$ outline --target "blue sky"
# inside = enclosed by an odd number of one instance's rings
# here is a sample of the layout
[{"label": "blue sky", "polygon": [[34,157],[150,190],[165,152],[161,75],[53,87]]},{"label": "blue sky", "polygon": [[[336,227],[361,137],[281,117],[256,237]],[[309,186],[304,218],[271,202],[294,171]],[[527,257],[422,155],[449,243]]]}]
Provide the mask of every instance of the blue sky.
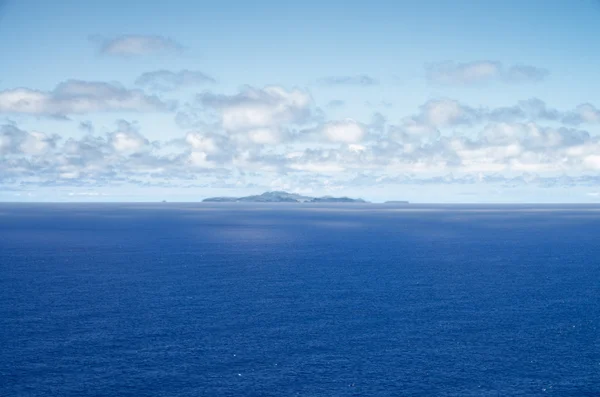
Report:
[{"label": "blue sky", "polygon": [[105,1],[101,2],[12,0],[0,2],[0,45],[3,56],[0,65],[0,201],[193,201],[212,195],[239,195],[281,189],[302,193],[360,196],[370,200],[407,199],[418,202],[600,202],[600,93],[597,72],[600,61],[597,41],[600,31],[600,2],[592,0],[564,1],[330,1],[326,2],[236,1]]}]

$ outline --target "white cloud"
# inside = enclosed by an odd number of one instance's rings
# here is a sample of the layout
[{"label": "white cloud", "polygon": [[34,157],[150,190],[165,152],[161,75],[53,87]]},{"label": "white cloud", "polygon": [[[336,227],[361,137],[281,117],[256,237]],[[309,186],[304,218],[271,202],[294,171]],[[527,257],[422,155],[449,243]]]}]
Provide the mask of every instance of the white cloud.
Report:
[{"label": "white cloud", "polygon": [[48,151],[53,148],[56,144],[58,137],[50,137],[44,133],[35,131],[30,131],[25,137],[20,146],[23,153],[27,155],[40,155]]},{"label": "white cloud", "polygon": [[177,89],[211,83],[216,83],[215,79],[208,75],[199,71],[193,71],[185,69],[176,72],[165,70],[160,70],[144,73],[136,79],[135,84],[142,87],[157,91],[172,91]]},{"label": "white cloud", "polygon": [[231,140],[226,136],[214,133],[210,133],[195,131],[187,133],[184,139],[184,150],[189,153],[190,161],[197,166],[205,168],[213,168],[227,164],[231,165],[231,161],[239,150],[237,143]]},{"label": "white cloud", "polygon": [[[388,183],[400,175],[410,175],[397,183],[518,183],[560,186],[565,183],[587,185],[599,180],[587,178],[600,170],[600,137],[581,129],[560,126],[564,115],[536,101],[520,102],[515,106],[524,111],[473,108],[450,99],[430,100],[422,106],[418,114],[400,120],[398,125],[391,124],[382,116],[375,116],[369,125],[353,119],[323,121],[315,116],[314,105],[309,95],[301,90],[286,90],[279,87],[268,87],[263,89],[244,88],[239,94],[227,96],[201,94],[200,101],[217,120],[192,131],[182,132],[179,138],[163,142],[151,142],[134,124],[120,120],[115,129],[106,132],[100,123],[83,135],[65,139],[37,130],[28,131],[9,124],[0,127],[0,182],[36,186],[40,184],[97,187],[115,183],[160,184],[188,183],[204,178],[212,178],[207,184],[234,184],[236,176],[244,175],[253,180],[293,177],[321,183],[328,177],[332,181],[350,180],[359,173],[368,172],[373,184]],[[90,95],[84,86],[70,91],[72,95]],[[523,113],[535,114],[540,120],[527,117]],[[551,126],[542,125],[544,120],[552,121]],[[441,176],[453,172],[454,178]],[[566,173],[570,179],[559,179]]]},{"label": "white cloud", "polygon": [[290,90],[277,86],[268,86],[262,89],[250,87],[243,88],[238,94],[230,95],[217,95],[206,93],[198,96],[199,103],[218,120],[218,127],[225,134],[231,137],[231,141],[240,148],[255,145],[263,145],[274,146],[292,139],[291,128],[310,122],[314,116],[313,101],[309,94],[297,89]]},{"label": "white cloud", "polygon": [[118,131],[110,134],[110,142],[113,148],[118,152],[138,152],[143,149],[148,147],[149,141],[137,131],[130,128],[122,128],[122,122]]},{"label": "white cloud", "polygon": [[51,149],[55,147],[59,138],[57,135],[49,136],[45,133],[34,131],[28,132],[11,125],[0,126],[0,155],[41,155],[47,152]]},{"label": "white cloud", "polygon": [[215,95],[207,93],[200,95],[198,99],[205,107],[215,110],[218,114],[221,120],[222,127],[227,131],[233,132],[248,131],[256,129],[278,127],[285,124],[299,124],[308,120],[312,114],[312,98],[305,92],[297,89],[287,90],[278,86],[268,86],[261,89],[246,86],[240,93],[233,95]]},{"label": "white cloud", "polygon": [[215,153],[219,151],[217,143],[213,137],[208,136],[195,132],[191,132],[186,135],[185,140],[195,151],[200,151],[206,153]]},{"label": "white cloud", "polygon": [[474,122],[478,119],[479,115],[477,111],[471,108],[461,104],[458,101],[445,98],[441,99],[430,100],[420,107],[420,113],[417,117],[418,120],[428,125],[436,127],[442,127],[463,124],[470,124]]},{"label": "white cloud", "polygon": [[472,62],[460,63],[449,61],[434,63],[426,65],[426,74],[430,82],[442,84],[455,85],[470,85],[494,81],[500,81],[510,83],[538,82],[544,79],[548,76],[549,72],[545,69],[533,66],[519,64],[506,67],[499,61],[481,60]]},{"label": "white cloud", "polygon": [[588,155],[583,158],[583,162],[586,167],[592,169],[596,170],[600,170],[600,154],[595,154],[593,155]]},{"label": "white cloud", "polygon": [[253,129],[248,132],[248,136],[251,141],[257,144],[275,145],[281,143],[282,137],[278,130],[274,129],[264,128],[259,128],[257,129]]},{"label": "white cloud", "polygon": [[81,81],[77,80],[68,80],[56,86],[54,90],[47,92],[22,88],[0,91],[0,113],[9,113],[39,115],[58,115],[81,114],[94,112],[127,111],[145,112],[150,111],[163,111],[168,109],[168,105],[155,96],[149,96],[139,90],[129,90],[122,86],[113,83]]},{"label": "white cloud", "polygon": [[364,126],[352,119],[348,119],[341,121],[334,121],[326,123],[323,127],[323,133],[328,140],[332,142],[349,143],[356,143],[361,142],[364,137],[366,132]]},{"label": "white cloud", "polygon": [[438,83],[449,84],[468,84],[477,83],[490,80],[496,78],[500,73],[502,67],[499,62],[487,61],[480,61],[465,63],[457,63],[448,61],[432,64],[427,66],[427,76],[430,81]]},{"label": "white cloud", "polygon": [[429,124],[409,118],[404,120],[399,126],[391,126],[389,129],[389,137],[393,140],[398,142],[409,143],[414,142],[429,141],[438,139],[440,135],[438,128]]},{"label": "white cloud", "polygon": [[600,110],[593,105],[588,103],[586,103],[577,106],[573,111],[567,112],[564,116],[564,122],[574,124],[591,123],[600,123]]},{"label": "white cloud", "polygon": [[290,167],[295,170],[321,174],[339,173],[345,170],[345,168],[338,164],[329,162],[329,163],[325,162],[319,163],[307,162],[309,163],[301,163],[291,164]]},{"label": "white cloud", "polygon": [[506,69],[501,77],[504,81],[512,83],[539,82],[545,80],[549,74],[549,71],[543,68],[527,65],[520,64],[511,66],[507,69]]},{"label": "white cloud", "polygon": [[600,111],[594,105],[587,103],[579,105],[574,110],[561,111],[551,107],[539,99],[535,98],[519,101],[516,105],[496,108],[472,107],[450,98],[438,98],[429,100],[419,107],[419,113],[403,120],[405,127],[411,125],[415,128],[440,128],[491,122],[527,122],[550,121],[574,125],[600,123]]},{"label": "white cloud", "polygon": [[100,53],[107,55],[120,56],[140,56],[144,55],[178,53],[183,51],[183,46],[172,39],[166,37],[154,35],[124,35],[108,39],[94,38],[91,40],[100,42]]},{"label": "white cloud", "polygon": [[214,165],[210,160],[209,162],[208,157],[206,153],[199,151],[194,151],[189,154],[189,160],[191,165],[195,167],[202,168],[207,168],[209,169],[214,167]]},{"label": "white cloud", "polygon": [[350,144],[349,143],[348,148],[349,151],[358,153],[362,152],[366,150],[366,147],[362,145],[356,144]]}]

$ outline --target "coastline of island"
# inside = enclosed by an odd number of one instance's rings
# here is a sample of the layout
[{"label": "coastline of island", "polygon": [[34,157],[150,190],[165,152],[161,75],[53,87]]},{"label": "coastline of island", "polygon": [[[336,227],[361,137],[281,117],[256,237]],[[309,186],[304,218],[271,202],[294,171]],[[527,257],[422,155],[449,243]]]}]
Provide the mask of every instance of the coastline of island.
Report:
[{"label": "coastline of island", "polygon": [[224,203],[243,202],[266,203],[369,203],[361,198],[356,199],[347,197],[334,197],[330,196],[314,197],[280,191],[269,191],[261,194],[241,197],[210,197],[201,201],[214,203],[219,202]]},{"label": "coastline of island", "polygon": [[[268,191],[258,195],[243,196],[239,197],[229,196],[209,197],[202,200],[202,202],[209,203],[359,203],[366,204],[371,202],[359,198],[324,196],[316,197],[281,191]],[[408,205],[410,201],[400,200],[389,200],[381,204],[400,205]]]}]

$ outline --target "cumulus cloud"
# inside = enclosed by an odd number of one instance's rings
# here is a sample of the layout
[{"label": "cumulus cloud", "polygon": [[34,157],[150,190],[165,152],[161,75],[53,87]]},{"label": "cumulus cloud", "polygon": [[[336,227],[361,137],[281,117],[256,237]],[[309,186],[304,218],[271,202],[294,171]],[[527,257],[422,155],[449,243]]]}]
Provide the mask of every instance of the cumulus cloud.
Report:
[{"label": "cumulus cloud", "polygon": [[517,121],[521,120],[540,121],[549,121],[573,125],[600,123],[600,110],[593,105],[588,103],[581,104],[577,106],[572,110],[559,110],[551,107],[541,100],[537,98],[532,98],[527,100],[519,101],[515,106],[491,109],[480,109],[481,120],[486,121]]},{"label": "cumulus cloud", "polygon": [[168,110],[169,105],[162,101],[158,97],[147,95],[143,91],[128,89],[115,83],[80,81],[82,80],[68,80],[57,85],[53,91],[39,91],[26,88],[19,88],[0,91],[0,113],[27,114],[36,115],[63,116],[71,114],[80,114],[96,112],[124,111],[147,112]]},{"label": "cumulus cloud", "polygon": [[[522,183],[533,180],[546,185],[562,183],[558,176],[567,173],[597,172],[600,167],[600,139],[583,130],[563,127],[546,127],[533,123],[490,123],[481,128],[477,134],[469,137],[459,133],[435,137],[436,130],[417,125],[387,125],[382,136],[374,140],[365,139],[367,126],[350,119],[325,123],[320,130],[324,138],[337,145],[310,147],[310,144],[291,147],[278,146],[272,151],[269,146],[252,149],[242,145],[234,136],[214,132],[198,131],[188,132],[173,144],[150,142],[135,125],[120,119],[115,130],[95,136],[91,134],[65,140],[39,132],[22,130],[13,125],[4,125],[0,130],[0,174],[2,181],[88,186],[129,182],[174,184],[209,176],[222,178],[241,169],[258,177],[277,175],[286,178],[296,173],[302,178],[327,177],[331,180],[350,180],[355,175],[369,173],[372,184],[401,183],[516,183],[515,175],[530,175]],[[584,184],[590,180],[579,178],[568,183]]]},{"label": "cumulus cloud", "polygon": [[231,163],[236,153],[237,149],[235,143],[229,139],[226,135],[195,131],[187,133],[184,140],[186,152],[190,162],[196,165],[209,166],[216,167],[227,163]]},{"label": "cumulus cloud", "polygon": [[109,141],[116,152],[126,152],[133,153],[141,151],[148,147],[150,143],[149,140],[144,137],[133,124],[124,120],[119,120],[117,123],[118,127],[117,130],[109,134]]},{"label": "cumulus cloud", "polygon": [[327,86],[338,86],[351,85],[358,86],[371,86],[380,84],[378,80],[368,75],[364,74],[359,75],[343,76],[330,76],[319,79],[319,84]]},{"label": "cumulus cloud", "polygon": [[185,69],[176,72],[167,70],[160,70],[144,73],[136,79],[135,84],[141,87],[157,91],[172,91],[181,88],[211,83],[215,83],[217,81],[210,76],[199,71],[193,71]]},{"label": "cumulus cloud", "polygon": [[543,101],[537,98],[532,98],[520,101],[516,105],[495,108],[479,107],[473,107],[453,99],[445,98],[429,99],[419,107],[419,112],[405,119],[405,124],[409,124],[441,128],[461,126],[472,126],[480,123],[497,122],[547,121],[572,125],[600,123],[600,110],[589,103],[578,105],[575,109],[563,111],[550,107]]},{"label": "cumulus cloud", "polygon": [[329,141],[334,142],[349,143],[349,144],[361,142],[365,135],[365,127],[353,119],[347,119],[340,121],[334,121],[326,123],[323,127],[323,133]]},{"label": "cumulus cloud", "polygon": [[588,150],[596,150],[598,146],[598,140],[592,138],[588,132],[564,127],[557,128],[543,127],[533,123],[499,123],[486,126],[480,133],[477,140],[453,138],[449,143],[461,161],[461,165],[469,169],[493,169],[497,171],[504,171],[508,170],[534,172],[563,171],[573,167],[579,167],[589,169],[594,167],[589,167]]},{"label": "cumulus cloud", "polygon": [[[26,130],[9,123],[0,128],[0,180],[6,183],[54,184],[96,186],[111,183],[130,183],[175,184],[209,178],[208,185],[235,183],[241,172],[254,181],[275,178],[337,183],[352,181],[358,175],[370,175],[373,184],[392,183],[529,183],[533,180],[541,186],[558,186],[562,183],[591,184],[583,175],[592,175],[600,170],[600,137],[580,127],[597,121],[595,106],[583,104],[570,111],[558,111],[535,97],[503,108],[473,107],[448,98],[434,99],[425,102],[412,116],[392,120],[376,112],[367,124],[355,119],[322,120],[310,96],[306,91],[270,86],[262,88],[246,87],[231,95],[199,94],[194,105],[200,114],[209,118],[204,124],[188,129],[164,142],[151,142],[136,123],[120,120],[111,130],[86,129],[86,133],[66,139],[39,130]],[[579,175],[580,179],[559,179],[564,174]],[[87,90],[80,88],[76,92],[86,94]]]},{"label": "cumulus cloud", "polygon": [[469,125],[479,120],[481,116],[480,111],[458,102],[458,101],[446,98],[434,99],[428,101],[420,107],[420,113],[413,118],[413,120],[430,126],[441,127],[459,125]]},{"label": "cumulus cloud", "polygon": [[600,123],[600,110],[593,105],[588,103],[586,103],[578,106],[572,111],[566,113],[563,118],[564,122],[571,124],[594,123]]},{"label": "cumulus cloud", "polygon": [[167,37],[154,35],[123,35],[112,38],[106,38],[92,37],[91,40],[99,44],[99,50],[101,54],[116,56],[138,56],[160,54],[168,54],[179,53],[183,51],[184,47],[173,39]]},{"label": "cumulus cloud", "polygon": [[431,64],[426,66],[426,70],[428,79],[433,82],[447,84],[467,84],[478,83],[484,81],[488,81],[495,78],[500,74],[501,66],[500,62],[486,61],[481,61],[465,63],[457,63],[448,61],[444,62]]},{"label": "cumulus cloud", "polygon": [[214,136],[204,134],[197,132],[191,132],[186,134],[185,141],[193,150],[199,151],[210,154],[215,153],[221,151],[220,146],[217,142]]},{"label": "cumulus cloud", "polygon": [[520,101],[514,106],[496,108],[485,111],[484,117],[488,120],[501,122],[504,121],[524,120],[526,119],[533,120],[557,121],[562,117],[561,113],[556,109],[548,107],[546,103],[537,98],[531,98],[527,100]]},{"label": "cumulus cloud", "polygon": [[289,127],[309,122],[314,116],[313,101],[309,94],[303,91],[295,89],[290,90],[277,86],[268,86],[263,88],[245,87],[239,93],[232,95],[217,95],[209,93],[205,93],[198,96],[198,102],[215,115],[219,121],[219,126],[225,133],[235,135],[235,139],[240,143],[267,144],[274,145],[288,139],[290,135]]},{"label": "cumulus cloud", "polygon": [[26,131],[10,125],[5,125],[0,128],[0,180],[37,185],[71,185],[75,186],[88,185],[118,184],[133,178],[156,178],[169,179],[175,175],[180,181],[192,177],[186,155],[187,149],[179,152],[161,152],[161,145],[151,142],[143,136],[135,125],[120,119],[115,130],[99,135],[86,134],[82,137],[65,139],[33,131]]},{"label": "cumulus cloud", "polygon": [[497,61],[482,60],[464,63],[460,63],[449,61],[434,63],[426,65],[426,74],[429,81],[434,83],[450,85],[470,85],[495,81],[510,83],[517,83],[538,82],[544,80],[550,73],[545,69],[533,66],[519,64],[506,67],[502,63]]},{"label": "cumulus cloud", "polygon": [[549,71],[543,68],[528,65],[524,65],[514,65],[505,70],[502,76],[501,76],[504,81],[513,83],[540,82],[548,77]]},{"label": "cumulus cloud", "polygon": [[388,138],[396,142],[410,143],[435,140],[439,138],[440,132],[437,127],[411,119],[406,119],[401,124],[389,126],[388,131]]},{"label": "cumulus cloud", "polygon": [[8,124],[0,127],[0,155],[4,156],[11,155],[40,155],[54,148],[60,138],[58,135],[48,135],[44,133],[35,131],[28,132],[20,129],[13,125]]}]

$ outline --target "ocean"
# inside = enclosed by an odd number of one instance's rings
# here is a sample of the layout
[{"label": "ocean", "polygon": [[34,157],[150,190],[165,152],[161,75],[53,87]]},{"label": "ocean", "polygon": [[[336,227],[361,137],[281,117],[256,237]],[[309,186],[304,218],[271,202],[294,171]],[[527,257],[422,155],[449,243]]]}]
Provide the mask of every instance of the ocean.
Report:
[{"label": "ocean", "polygon": [[314,205],[300,204],[160,204],[0,204],[0,396],[559,396],[600,396],[600,206],[391,205],[363,204]]}]

